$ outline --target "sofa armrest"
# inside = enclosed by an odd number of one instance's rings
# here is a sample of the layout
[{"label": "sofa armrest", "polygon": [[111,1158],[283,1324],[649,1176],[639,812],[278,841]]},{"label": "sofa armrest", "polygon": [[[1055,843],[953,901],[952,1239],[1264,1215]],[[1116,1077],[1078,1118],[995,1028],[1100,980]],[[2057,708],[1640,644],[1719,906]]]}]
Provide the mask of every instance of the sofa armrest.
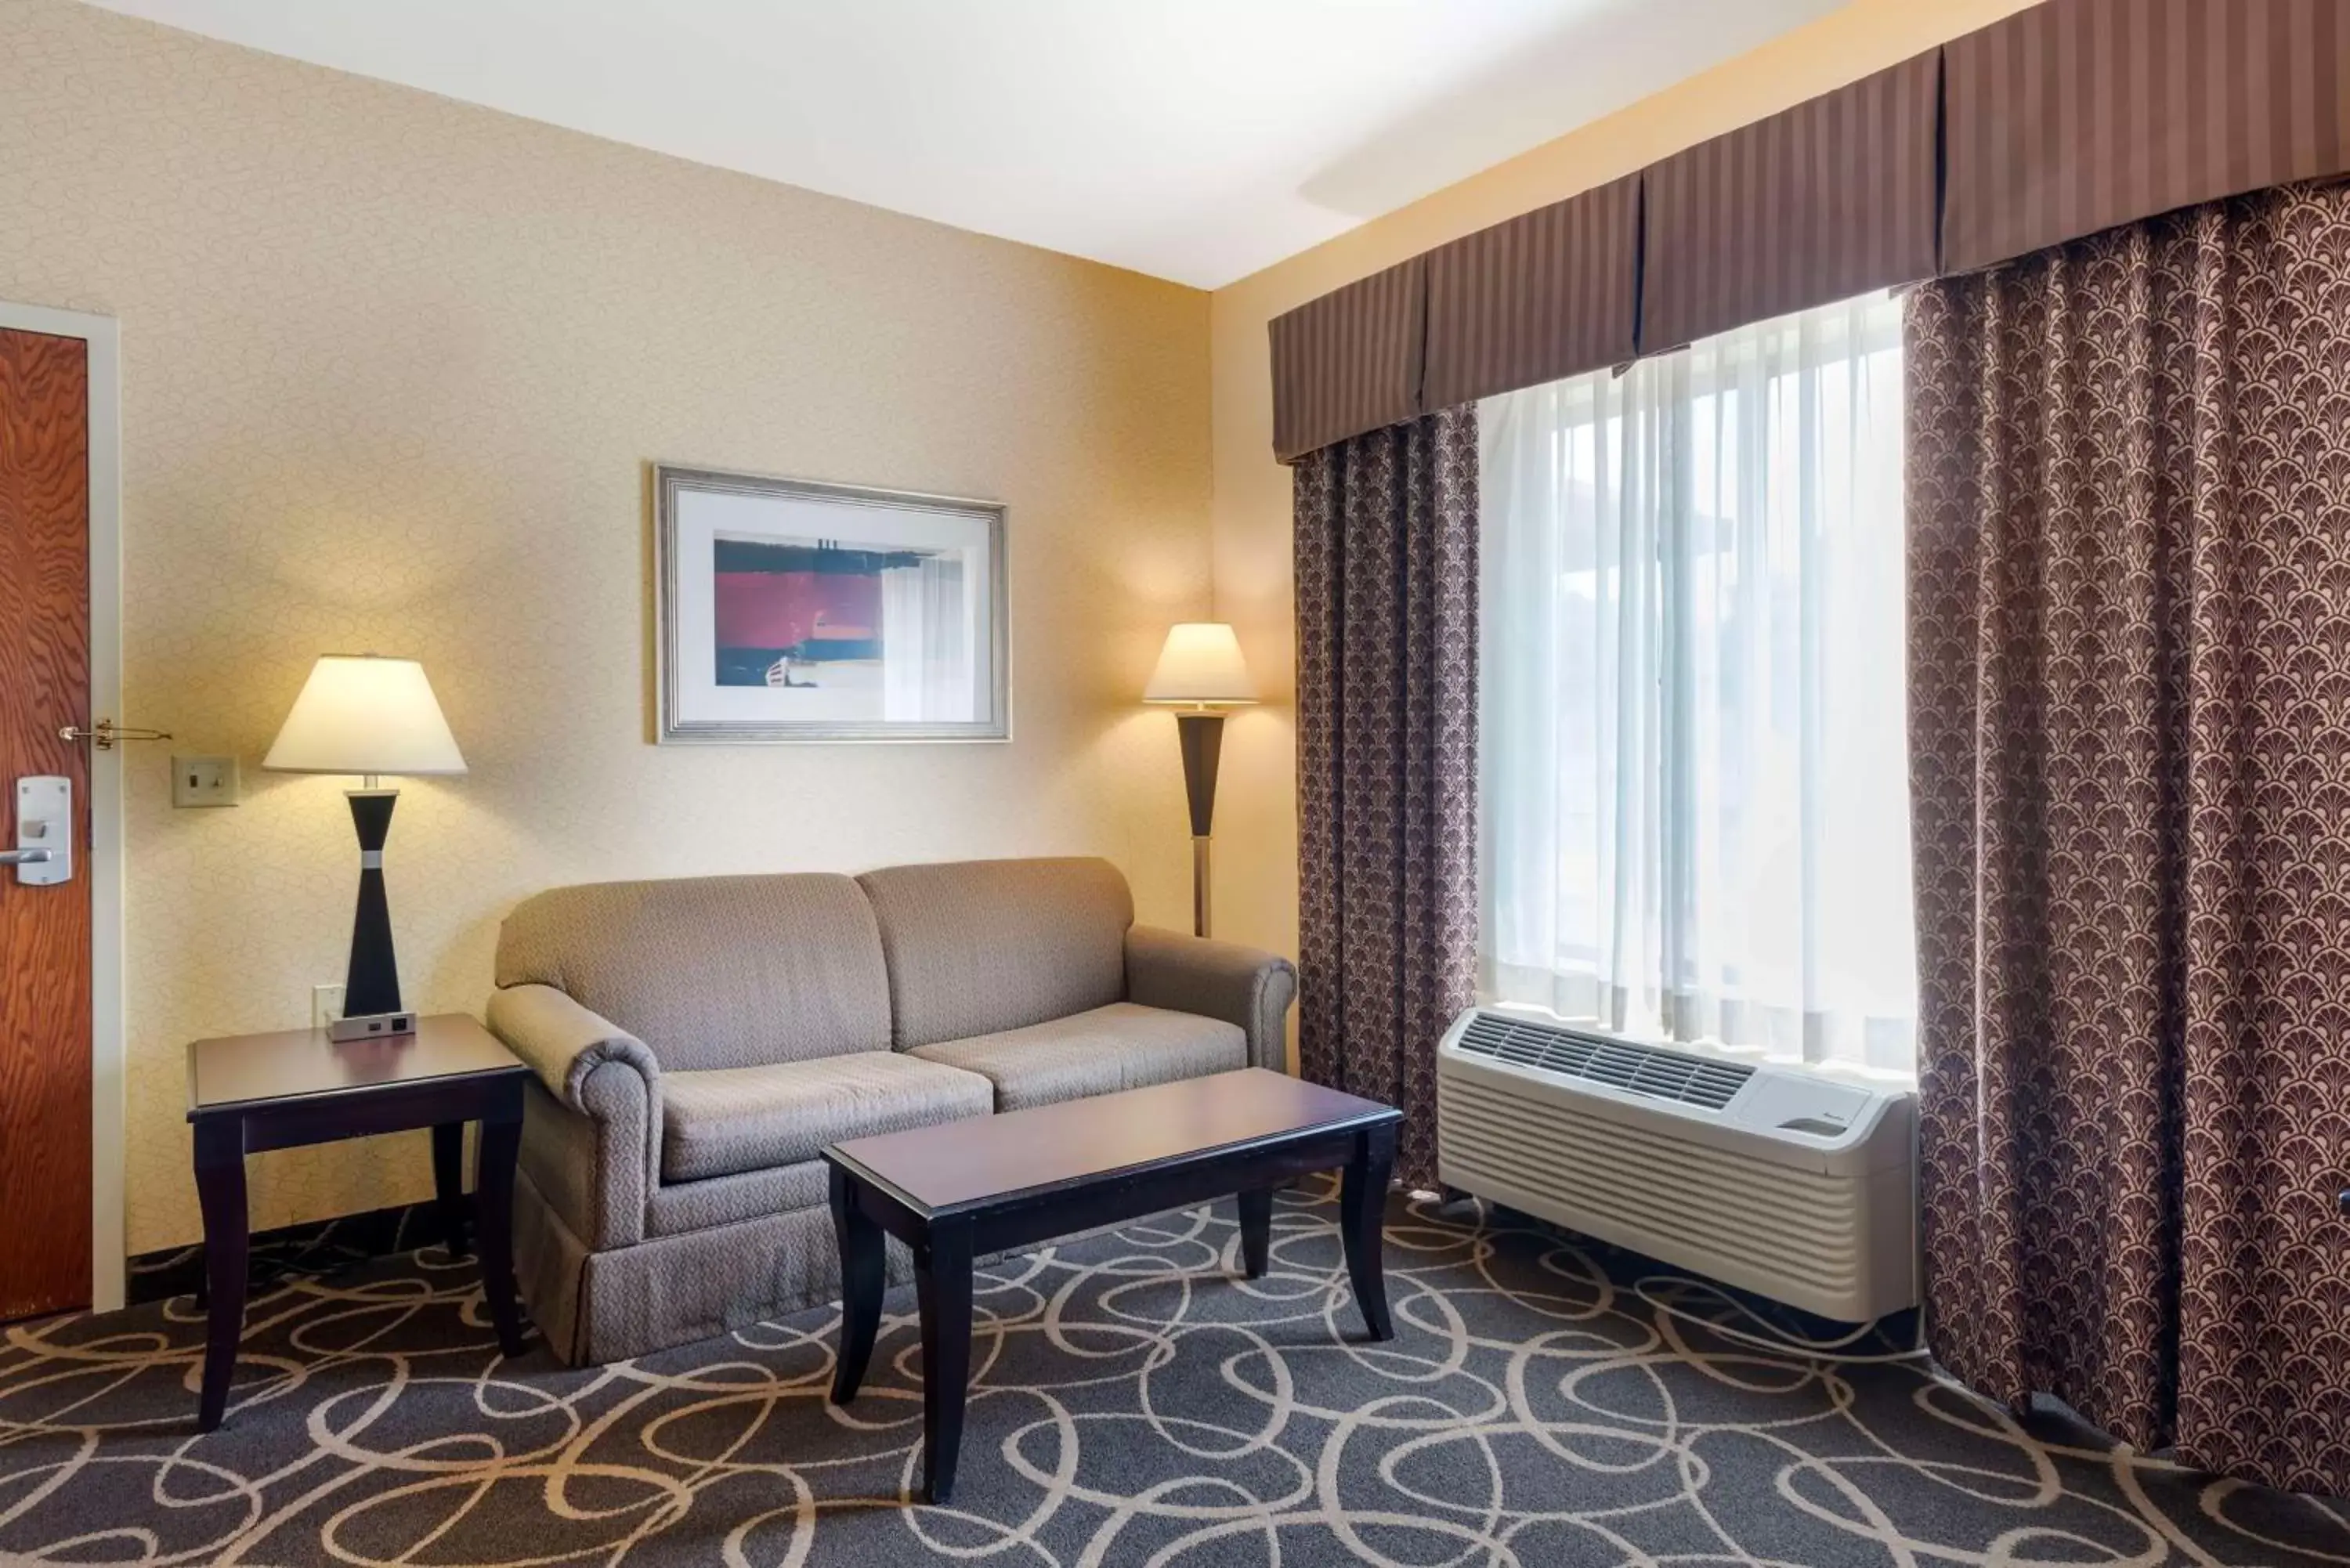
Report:
[{"label": "sofa armrest", "polygon": [[494,992],[485,1012],[488,1026],[539,1079],[526,1099],[521,1153],[522,1168],[577,1239],[593,1252],[643,1241],[649,1195],[658,1185],[660,1133],[658,1060],[644,1044],[549,985],[524,984]]},{"label": "sofa armrest", "polygon": [[484,1014],[488,1027],[518,1058],[530,1066],[557,1102],[580,1112],[589,1109],[585,1091],[588,1076],[608,1061],[631,1066],[649,1085],[657,1082],[660,1072],[654,1054],[644,1043],[583,1006],[559,990],[544,984],[522,984],[494,991]]},{"label": "sofa armrest", "polygon": [[1214,1018],[1235,1024],[1246,1033],[1251,1064],[1287,1071],[1286,1012],[1296,992],[1296,971],[1290,961],[1262,950],[1138,925],[1128,930],[1126,947],[1128,996],[1136,1003]]}]

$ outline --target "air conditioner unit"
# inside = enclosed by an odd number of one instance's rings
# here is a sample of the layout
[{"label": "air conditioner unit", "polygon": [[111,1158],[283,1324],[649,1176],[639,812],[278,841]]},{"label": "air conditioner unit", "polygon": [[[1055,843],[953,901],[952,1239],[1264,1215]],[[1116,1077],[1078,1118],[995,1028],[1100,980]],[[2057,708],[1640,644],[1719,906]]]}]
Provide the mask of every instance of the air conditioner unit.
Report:
[{"label": "air conditioner unit", "polygon": [[1862,1324],[1918,1303],[1915,1093],[1847,1084],[1801,1067],[1745,1063],[1690,1049],[1648,1044],[1486,1008],[1472,1008],[1457,1019],[1439,1047],[1440,1178],[1446,1185],[1829,1319]]}]

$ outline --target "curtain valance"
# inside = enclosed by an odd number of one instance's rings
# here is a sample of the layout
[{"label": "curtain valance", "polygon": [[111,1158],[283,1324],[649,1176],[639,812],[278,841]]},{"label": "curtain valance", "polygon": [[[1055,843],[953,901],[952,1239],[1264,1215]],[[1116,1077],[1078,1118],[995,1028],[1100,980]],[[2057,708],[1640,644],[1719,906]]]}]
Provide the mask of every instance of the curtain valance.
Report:
[{"label": "curtain valance", "polygon": [[1634,175],[1444,244],[1428,254],[1427,353],[1421,398],[1430,410],[1624,362],[1635,357],[1641,180]]},{"label": "curtain valance", "polygon": [[1271,325],[1274,374],[1274,447],[1284,462],[1333,442],[1418,416],[1425,335],[1425,258],[1417,257],[1326,295],[1277,318]]},{"label": "curtain valance", "polygon": [[2350,169],[2350,6],[2338,0],[2054,0],[1946,46],[1948,175],[1941,262],[1944,272],[1964,273],[2146,217],[2217,199]]},{"label": "curtain valance", "polygon": [[1936,270],[1938,54],[1929,53],[1669,158],[1646,171],[1648,213],[1638,337],[1644,352],[1663,352],[1721,332],[1932,275]]},{"label": "curtain valance", "polygon": [[1593,191],[1484,230],[1303,306],[1272,322],[1275,455],[1285,462],[1325,444],[1455,403],[1680,347],[1698,337],[1875,288],[1967,271],[2189,203],[2350,170],[2350,0],[2048,0],[1993,26]]}]

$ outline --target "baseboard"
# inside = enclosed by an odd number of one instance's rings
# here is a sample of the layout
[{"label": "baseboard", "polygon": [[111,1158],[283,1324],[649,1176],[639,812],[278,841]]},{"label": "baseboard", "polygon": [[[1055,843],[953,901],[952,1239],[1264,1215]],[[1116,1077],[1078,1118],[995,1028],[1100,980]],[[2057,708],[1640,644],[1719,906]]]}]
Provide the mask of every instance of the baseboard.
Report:
[{"label": "baseboard", "polygon": [[[321,1275],[374,1259],[439,1242],[442,1237],[432,1202],[382,1208],[355,1215],[296,1224],[255,1233],[251,1239],[251,1276],[256,1284],[298,1275]],[[201,1244],[135,1255],[130,1262],[126,1285],[127,1304],[140,1304],[193,1293],[202,1281],[204,1264]]]}]

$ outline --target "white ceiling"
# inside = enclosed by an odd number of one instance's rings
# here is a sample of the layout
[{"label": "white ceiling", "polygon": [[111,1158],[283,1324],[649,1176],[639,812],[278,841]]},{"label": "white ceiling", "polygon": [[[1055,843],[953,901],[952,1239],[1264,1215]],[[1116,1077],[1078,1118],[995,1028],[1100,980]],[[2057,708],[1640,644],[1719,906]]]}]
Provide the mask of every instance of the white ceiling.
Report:
[{"label": "white ceiling", "polygon": [[1843,0],[93,0],[106,8],[720,166],[1210,288],[1232,281],[1671,84],[1839,5]]}]

